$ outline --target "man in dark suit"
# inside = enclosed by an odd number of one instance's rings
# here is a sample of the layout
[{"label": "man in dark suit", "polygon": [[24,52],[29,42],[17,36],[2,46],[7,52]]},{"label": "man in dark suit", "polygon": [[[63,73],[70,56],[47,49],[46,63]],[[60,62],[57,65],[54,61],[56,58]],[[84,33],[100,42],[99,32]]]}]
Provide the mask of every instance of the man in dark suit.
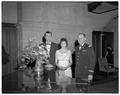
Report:
[{"label": "man in dark suit", "polygon": [[[56,82],[56,78],[55,73],[56,69],[55,60],[55,53],[58,48],[58,44],[57,44],[53,42],[52,41],[52,32],[48,31],[44,34],[45,42],[45,44],[48,52],[49,58],[49,62],[53,67],[53,69],[49,70],[48,69],[45,73],[45,77],[44,75],[45,78],[44,78],[46,82],[49,78],[50,80],[50,82]],[[50,84],[51,88],[52,89],[56,89],[56,83],[52,83]]]},{"label": "man in dark suit", "polygon": [[75,74],[76,82],[79,83],[82,81],[80,80],[84,80],[88,79],[86,80],[90,81],[94,78],[93,77],[95,62],[95,55],[92,47],[86,43],[86,35],[84,33],[80,33],[78,37],[78,39],[79,45],[75,47],[75,63],[76,61]]}]

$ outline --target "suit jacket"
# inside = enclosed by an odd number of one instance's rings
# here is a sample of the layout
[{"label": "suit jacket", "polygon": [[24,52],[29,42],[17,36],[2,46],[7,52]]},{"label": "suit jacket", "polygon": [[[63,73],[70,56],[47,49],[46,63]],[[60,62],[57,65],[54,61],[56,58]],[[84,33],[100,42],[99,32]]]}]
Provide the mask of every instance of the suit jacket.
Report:
[{"label": "suit jacket", "polygon": [[78,78],[88,78],[89,73],[90,74],[89,70],[93,70],[94,72],[95,60],[95,55],[92,47],[91,47],[87,44],[85,43],[79,51],[79,46],[76,46],[75,51],[75,60],[76,64],[75,71],[75,77]]},{"label": "suit jacket", "polygon": [[52,64],[54,66],[56,66],[55,61],[55,54],[57,49],[58,51],[58,44],[52,42],[51,45],[50,52],[49,53],[50,57],[49,61],[51,65]]}]

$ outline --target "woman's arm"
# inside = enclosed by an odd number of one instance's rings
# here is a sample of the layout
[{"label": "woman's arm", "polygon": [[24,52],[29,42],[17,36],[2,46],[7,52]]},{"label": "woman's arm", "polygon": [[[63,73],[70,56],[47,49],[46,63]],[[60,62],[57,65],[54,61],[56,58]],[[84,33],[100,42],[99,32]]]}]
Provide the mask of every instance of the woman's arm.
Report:
[{"label": "woman's arm", "polygon": [[58,51],[56,51],[55,56],[55,63],[58,68]]},{"label": "woman's arm", "polygon": [[66,69],[70,67],[72,64],[72,55],[70,50],[69,52],[69,56],[70,54],[69,59],[69,63],[67,67],[66,68]]},{"label": "woman's arm", "polygon": [[70,60],[69,61],[71,67],[72,64],[72,55],[70,50]]}]

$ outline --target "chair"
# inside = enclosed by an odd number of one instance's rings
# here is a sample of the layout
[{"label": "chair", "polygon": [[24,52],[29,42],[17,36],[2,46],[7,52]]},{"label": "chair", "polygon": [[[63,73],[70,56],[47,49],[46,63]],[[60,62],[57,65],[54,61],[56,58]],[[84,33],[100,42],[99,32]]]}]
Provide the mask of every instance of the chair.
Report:
[{"label": "chair", "polygon": [[115,68],[110,66],[110,64],[108,63],[106,58],[98,58],[99,66],[99,71],[106,72],[107,74],[107,79],[109,79],[109,74],[112,73],[116,73],[118,70]]}]

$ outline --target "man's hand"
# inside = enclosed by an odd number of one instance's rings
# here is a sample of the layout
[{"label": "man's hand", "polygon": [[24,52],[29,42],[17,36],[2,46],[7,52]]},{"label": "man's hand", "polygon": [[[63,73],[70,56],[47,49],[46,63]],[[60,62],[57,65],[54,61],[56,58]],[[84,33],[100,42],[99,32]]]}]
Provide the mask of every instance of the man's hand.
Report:
[{"label": "man's hand", "polygon": [[90,82],[93,78],[93,75],[89,74],[91,75],[88,75],[88,79]]}]

